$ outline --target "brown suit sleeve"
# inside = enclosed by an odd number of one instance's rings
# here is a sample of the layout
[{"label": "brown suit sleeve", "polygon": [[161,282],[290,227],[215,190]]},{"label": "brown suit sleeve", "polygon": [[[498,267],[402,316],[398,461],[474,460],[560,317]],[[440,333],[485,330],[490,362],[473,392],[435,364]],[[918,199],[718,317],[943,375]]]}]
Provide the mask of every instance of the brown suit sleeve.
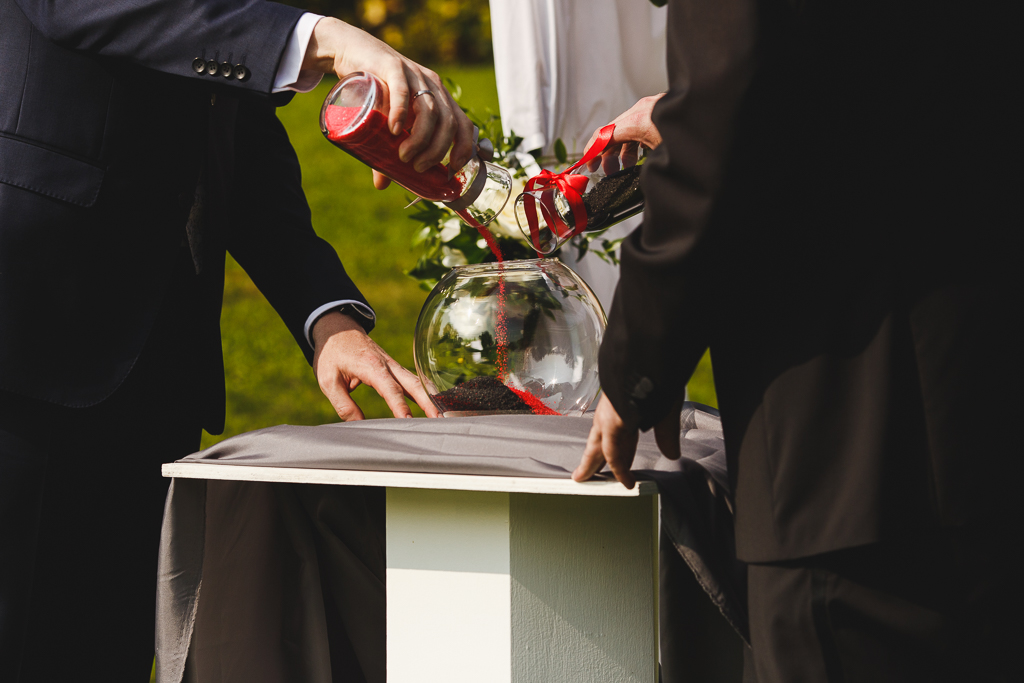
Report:
[{"label": "brown suit sleeve", "polygon": [[685,384],[709,342],[715,308],[714,303],[715,235],[707,228],[721,181],[738,105],[754,71],[755,55],[756,9],[754,0],[672,0],[669,5],[667,54],[670,89],[654,109],[654,121],[664,140],[646,162],[641,181],[647,198],[643,224],[622,243],[622,268],[600,357],[600,373],[603,389],[625,422],[647,429],[664,416],[684,391]]}]

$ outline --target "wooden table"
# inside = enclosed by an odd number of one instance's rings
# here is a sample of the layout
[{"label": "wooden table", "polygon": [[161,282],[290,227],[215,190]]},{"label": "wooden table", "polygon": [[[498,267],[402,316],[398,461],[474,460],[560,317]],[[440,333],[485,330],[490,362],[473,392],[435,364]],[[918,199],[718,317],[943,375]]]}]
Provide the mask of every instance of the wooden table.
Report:
[{"label": "wooden table", "polygon": [[164,477],[385,487],[387,491],[387,615],[388,683],[586,683],[656,682],[658,655],[658,509],[656,484],[643,480],[631,491],[614,482],[575,483],[570,480],[490,476],[281,468],[181,462],[163,465]]}]

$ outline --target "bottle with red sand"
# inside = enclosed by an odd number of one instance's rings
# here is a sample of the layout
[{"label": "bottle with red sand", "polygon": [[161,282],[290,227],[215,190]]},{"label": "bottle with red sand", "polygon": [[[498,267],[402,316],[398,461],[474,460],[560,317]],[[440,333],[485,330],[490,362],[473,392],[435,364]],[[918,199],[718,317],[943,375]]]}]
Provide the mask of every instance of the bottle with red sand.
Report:
[{"label": "bottle with red sand", "polygon": [[451,175],[447,166],[440,163],[422,173],[417,172],[411,162],[402,162],[398,152],[400,144],[409,137],[413,114],[406,121],[406,129],[393,136],[388,127],[388,106],[383,85],[377,77],[369,73],[357,72],[344,78],[330,91],[322,107],[320,118],[321,130],[329,141],[422,198],[444,203],[475,228],[485,226],[503,209],[511,193],[511,178],[507,170],[475,157]]}]

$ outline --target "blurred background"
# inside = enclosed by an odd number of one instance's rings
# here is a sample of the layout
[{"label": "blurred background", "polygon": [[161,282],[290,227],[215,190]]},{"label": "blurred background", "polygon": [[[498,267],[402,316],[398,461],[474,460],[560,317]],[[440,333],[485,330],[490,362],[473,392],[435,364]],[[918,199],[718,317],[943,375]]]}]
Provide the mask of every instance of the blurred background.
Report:
[{"label": "blurred background", "polygon": [[487,0],[287,0],[283,3],[327,16],[334,16],[363,29],[384,41],[411,59],[426,65],[490,63],[492,52],[489,6]]},{"label": "blurred background", "polygon": [[[418,313],[427,295],[413,278],[403,274],[417,262],[411,242],[416,226],[403,209],[411,197],[395,184],[380,193],[372,187],[370,170],[324,140],[317,121],[322,101],[335,81],[327,78],[314,92],[297,95],[290,104],[277,110],[301,162],[304,187],[317,233],[335,247],[347,270],[377,312],[377,325],[371,336],[402,365],[413,368],[412,339]],[[320,391],[312,371],[282,322],[242,269],[228,257],[222,328],[228,392],[226,431],[221,437],[204,434],[203,447],[236,434],[281,423],[309,425],[339,421],[337,416]],[[289,4],[348,21],[368,31],[462,87],[462,105],[482,116],[499,110],[492,60],[490,14],[487,0],[292,0]],[[689,385],[690,399],[717,407],[709,357],[705,357]],[[391,417],[385,403],[370,389],[362,386],[352,394],[368,418]]]}]

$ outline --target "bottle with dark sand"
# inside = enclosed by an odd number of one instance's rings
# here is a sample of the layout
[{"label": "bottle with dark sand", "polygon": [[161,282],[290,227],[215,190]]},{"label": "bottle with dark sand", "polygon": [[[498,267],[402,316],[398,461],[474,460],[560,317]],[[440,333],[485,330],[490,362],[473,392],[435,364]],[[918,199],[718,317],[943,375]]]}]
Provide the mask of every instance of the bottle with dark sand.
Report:
[{"label": "bottle with dark sand", "polygon": [[587,163],[579,163],[559,174],[549,174],[550,181],[542,183],[535,189],[529,189],[516,198],[515,213],[520,229],[539,254],[551,254],[573,236],[585,232],[600,232],[643,211],[644,198],[640,183],[642,164],[638,163],[616,170],[617,162],[608,162],[613,168],[611,173],[606,173],[604,164],[590,171]]}]

